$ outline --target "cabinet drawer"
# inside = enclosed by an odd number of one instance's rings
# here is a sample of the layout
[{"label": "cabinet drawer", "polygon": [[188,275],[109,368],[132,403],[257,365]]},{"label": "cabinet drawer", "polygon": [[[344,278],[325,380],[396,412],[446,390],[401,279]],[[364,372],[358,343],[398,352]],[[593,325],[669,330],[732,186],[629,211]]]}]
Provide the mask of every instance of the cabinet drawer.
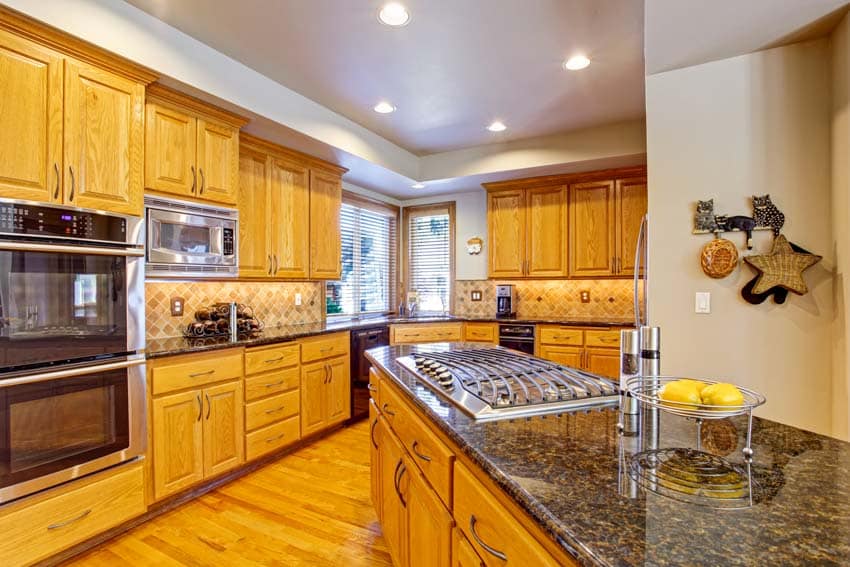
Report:
[{"label": "cabinet drawer", "polygon": [[591,347],[600,347],[615,348],[619,349],[620,343],[620,329],[615,330],[589,330],[585,331],[585,338],[586,346]]},{"label": "cabinet drawer", "polygon": [[455,457],[451,451],[428,427],[414,412],[407,402],[403,401],[398,393],[391,387],[384,385],[381,391],[382,401],[381,410],[391,427],[426,478],[447,508],[451,509],[452,469]]},{"label": "cabinet drawer", "polygon": [[300,344],[287,344],[267,348],[246,350],[245,355],[245,374],[249,375],[272,370],[294,366],[299,363],[300,353]]},{"label": "cabinet drawer", "polygon": [[322,336],[303,340],[301,346],[301,362],[309,362],[328,358],[349,353],[349,337],[348,333],[337,333],[335,334]]},{"label": "cabinet drawer", "polygon": [[[455,492],[454,507],[454,516],[458,525],[478,555],[483,558],[487,564],[553,566],[560,565],[532,536],[522,525],[473,475],[463,464],[456,463],[454,471]],[[493,552],[505,554],[506,561],[499,560]]]},{"label": "cabinet drawer", "polygon": [[243,376],[243,355],[241,349],[181,356],[160,360],[155,359],[152,363],[151,375],[152,379],[152,394],[157,395],[178,390],[198,387],[210,383],[239,378]]},{"label": "cabinet drawer", "polygon": [[539,326],[539,339],[540,343],[545,344],[580,346],[584,345],[584,330],[558,326]]},{"label": "cabinet drawer", "polygon": [[451,323],[449,324],[413,324],[393,325],[391,328],[391,344],[411,344],[435,342],[452,342],[461,341],[462,333],[462,323]]},{"label": "cabinet drawer", "polygon": [[300,392],[296,390],[251,403],[246,405],[246,430],[250,431],[291,416],[298,415],[300,407]]},{"label": "cabinet drawer", "polygon": [[288,445],[300,439],[300,422],[298,416],[294,416],[285,420],[263,428],[246,435],[246,459],[250,461],[270,452]]},{"label": "cabinet drawer", "polygon": [[498,328],[496,324],[490,323],[466,323],[464,327],[464,341],[494,343],[496,343],[498,335]]},{"label": "cabinet drawer", "polygon": [[293,389],[298,388],[300,384],[300,370],[297,366],[286,369],[250,377],[245,379],[245,397],[246,401],[251,401],[259,398]]},{"label": "cabinet drawer", "polygon": [[31,504],[25,500],[11,512],[0,516],[0,528],[4,536],[0,542],[0,565],[21,565],[36,562],[109,529],[145,512],[144,485],[142,464],[134,464],[118,473],[110,472],[107,477],[52,497],[48,497]]}]

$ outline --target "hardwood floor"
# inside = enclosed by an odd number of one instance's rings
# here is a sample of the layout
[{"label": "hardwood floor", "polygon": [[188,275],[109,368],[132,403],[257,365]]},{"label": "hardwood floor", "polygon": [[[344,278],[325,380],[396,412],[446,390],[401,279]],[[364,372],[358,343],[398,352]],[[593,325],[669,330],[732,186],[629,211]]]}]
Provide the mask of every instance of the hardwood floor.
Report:
[{"label": "hardwood floor", "polygon": [[370,498],[368,422],[360,422],[298,451],[153,520],[65,564],[74,566],[155,565],[340,565],[353,566],[392,565]]}]

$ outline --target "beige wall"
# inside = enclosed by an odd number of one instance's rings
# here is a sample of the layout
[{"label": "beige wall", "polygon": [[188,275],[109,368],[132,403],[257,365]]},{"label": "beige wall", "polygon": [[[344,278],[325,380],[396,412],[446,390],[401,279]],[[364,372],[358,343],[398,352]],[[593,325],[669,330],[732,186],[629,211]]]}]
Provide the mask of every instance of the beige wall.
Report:
[{"label": "beige wall", "polygon": [[850,370],[847,363],[850,350],[850,338],[847,326],[850,321],[850,163],[850,64],[850,14],[842,21],[830,38],[832,62],[832,202],[833,246],[836,259],[835,302],[835,317],[833,325],[833,363],[832,408],[833,430],[836,436],[846,439],[850,438]]},{"label": "beige wall", "polygon": [[[833,243],[830,206],[830,79],[828,43],[823,39],[648,76],[646,80],[650,234],[650,264],[649,313],[651,323],[663,327],[663,372],[730,380],[763,392],[769,398],[759,415],[825,434],[833,433],[831,352]],[[710,236],[691,234],[695,200],[714,197],[718,213],[750,214],[750,195],[768,193],[788,217],[784,232],[793,242],[825,257],[804,275],[811,290],[807,296],[790,295],[785,305],[750,305],[741,298],[740,289],[755,273],[745,265],[723,280],[711,280],[700,270],[699,252]],[[712,314],[694,314],[694,292],[711,291]],[[754,253],[768,252],[772,240],[769,232],[757,233]],[[732,234],[728,236],[745,255],[743,234]]]}]

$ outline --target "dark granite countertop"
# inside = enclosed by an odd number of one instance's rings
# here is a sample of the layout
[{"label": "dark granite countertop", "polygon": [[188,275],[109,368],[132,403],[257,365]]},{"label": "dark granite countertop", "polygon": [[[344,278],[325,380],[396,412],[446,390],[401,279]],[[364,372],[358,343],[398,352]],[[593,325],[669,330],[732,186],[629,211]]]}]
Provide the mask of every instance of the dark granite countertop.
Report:
[{"label": "dark granite countertop", "polygon": [[241,336],[238,341],[232,342],[226,337],[207,337],[193,338],[175,337],[147,340],[146,355],[148,359],[212,350],[244,346],[258,346],[284,342],[306,337],[342,331],[349,331],[396,323],[422,323],[452,321],[536,323],[545,323],[582,326],[607,327],[633,326],[633,322],[620,319],[571,318],[567,319],[506,319],[486,318],[467,318],[451,316],[415,317],[409,318],[393,316],[386,317],[372,317],[357,319],[331,319],[327,321],[266,328],[257,334],[249,336]]},{"label": "dark granite countertop", "polygon": [[[479,348],[468,344],[382,347],[370,350],[366,355],[400,384],[415,404],[476,463],[568,553],[587,565],[833,565],[850,563],[850,444],[764,419],[754,418],[752,475],[755,503],[743,509],[717,509],[638,489],[623,471],[627,456],[639,450],[640,438],[619,436],[617,409],[607,409],[504,421],[475,422],[397,363],[395,358],[415,352],[449,348]],[[745,418],[705,422],[702,438],[704,446],[712,446],[731,463],[747,469],[741,453],[747,427]],[[662,412],[658,448],[695,447],[696,435],[694,422]]]}]

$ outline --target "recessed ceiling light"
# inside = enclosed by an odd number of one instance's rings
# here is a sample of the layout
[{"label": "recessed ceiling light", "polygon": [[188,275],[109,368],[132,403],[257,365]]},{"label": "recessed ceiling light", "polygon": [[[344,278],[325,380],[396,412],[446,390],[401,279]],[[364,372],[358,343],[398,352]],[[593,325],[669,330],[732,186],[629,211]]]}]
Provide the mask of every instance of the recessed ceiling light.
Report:
[{"label": "recessed ceiling light", "polygon": [[487,126],[487,130],[494,132],[500,132],[506,130],[506,125],[502,122],[497,120],[493,122]]},{"label": "recessed ceiling light", "polygon": [[378,16],[379,21],[389,26],[398,27],[408,24],[410,20],[410,15],[406,8],[401,3],[395,2],[391,2],[384,5],[380,10]]},{"label": "recessed ceiling light", "polygon": [[590,65],[590,59],[584,55],[578,54],[580,55],[575,55],[566,60],[563,65],[565,69],[574,71],[584,69]]},{"label": "recessed ceiling light", "polygon": [[422,189],[426,187],[427,186],[423,183],[416,183],[411,186],[414,189]]},{"label": "recessed ceiling light", "polygon": [[384,114],[393,113],[397,108],[390,103],[386,101],[381,101],[373,107],[374,111],[378,113]]}]

